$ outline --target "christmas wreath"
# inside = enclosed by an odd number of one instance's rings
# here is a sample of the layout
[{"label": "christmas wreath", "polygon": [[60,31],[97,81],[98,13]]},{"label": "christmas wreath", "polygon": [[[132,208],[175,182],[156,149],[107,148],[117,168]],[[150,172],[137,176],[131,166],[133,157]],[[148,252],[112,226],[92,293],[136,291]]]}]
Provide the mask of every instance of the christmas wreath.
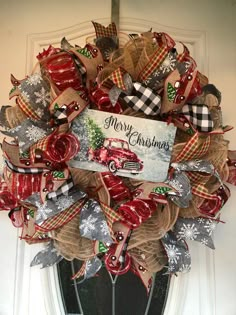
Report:
[{"label": "christmas wreath", "polygon": [[[208,78],[196,70],[196,63],[184,44],[181,52],[176,51],[176,42],[166,33],[149,31],[141,34],[125,34],[125,44],[119,43],[119,36],[114,22],[107,27],[93,21],[96,35],[88,41],[84,47],[73,46],[63,37],[60,48],[50,47],[37,55],[40,70],[20,80],[11,75],[12,88],[10,98],[15,97],[15,106],[2,106],[0,117],[3,134],[7,136],[2,143],[4,166],[1,180],[0,203],[1,210],[7,210],[13,225],[21,230],[21,239],[30,244],[45,242],[45,248],[36,255],[31,264],[46,267],[57,263],[63,258],[70,260],[77,259],[83,261],[82,268],[72,277],[81,281],[94,276],[103,264],[111,274],[120,275],[130,270],[140,277],[148,292],[151,286],[153,273],[165,268],[168,274],[190,271],[191,259],[186,241],[195,240],[213,249],[212,233],[220,221],[220,211],[231,194],[224,182],[236,184],[235,174],[236,152],[228,150],[228,144],[223,135],[232,127],[223,125],[220,105],[221,94],[214,85],[208,83]],[[174,127],[176,132],[171,149],[153,139],[145,140],[138,138],[138,144],[159,145],[160,150],[170,151],[170,161],[165,179],[161,181],[151,181],[133,176],[123,176],[118,172],[121,167],[138,172],[143,167],[140,161],[125,148],[125,141],[115,142],[124,155],[113,162],[104,151],[111,140],[105,139],[104,133],[94,121],[86,116],[90,109],[96,117],[100,113],[111,113],[114,117],[139,118],[143,129],[157,122],[163,123],[167,128]],[[107,166],[106,171],[96,171],[79,167],[83,161],[92,160]],[[156,174],[162,170],[149,166],[149,173]],[[152,130],[155,135],[158,130]]]}]

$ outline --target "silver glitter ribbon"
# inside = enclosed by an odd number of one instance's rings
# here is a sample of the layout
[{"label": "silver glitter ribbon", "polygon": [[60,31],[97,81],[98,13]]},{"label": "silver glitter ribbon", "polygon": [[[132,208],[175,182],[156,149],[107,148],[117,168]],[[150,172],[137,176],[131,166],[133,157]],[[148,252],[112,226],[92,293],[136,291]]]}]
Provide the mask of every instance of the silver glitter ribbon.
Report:
[{"label": "silver glitter ribbon", "polygon": [[63,257],[59,254],[54,246],[53,241],[51,241],[47,246],[46,248],[36,254],[36,255],[31,262],[30,266],[33,267],[31,266],[41,265],[41,268],[52,266],[60,262],[63,258]]},{"label": "silver glitter ribbon", "polygon": [[206,218],[198,217],[200,218],[183,218],[179,217],[174,227],[174,233],[175,233],[178,240],[193,240],[201,243],[202,244],[207,246],[212,249],[216,249],[215,248],[212,238],[212,234],[216,227],[218,223],[217,221]]},{"label": "silver glitter ribbon", "polygon": [[168,273],[185,272],[189,272],[191,268],[191,257],[186,243],[182,240],[178,240],[175,234],[171,231],[169,231],[169,232],[165,234],[163,238],[161,240],[165,249],[166,253],[168,257]]},{"label": "silver glitter ribbon", "polygon": [[102,242],[106,244],[110,244],[113,243],[106,220],[105,216],[102,210],[100,205],[97,201],[93,199],[89,199],[86,203],[81,210],[80,215],[80,225],[79,227],[81,236],[93,240],[97,240]]},{"label": "silver glitter ribbon", "polygon": [[173,174],[172,178],[166,181],[167,185],[168,184],[177,190],[177,193],[173,192],[167,192],[168,197],[177,205],[182,208],[187,208],[192,197],[191,187],[189,179],[185,173],[179,171],[175,171]]}]

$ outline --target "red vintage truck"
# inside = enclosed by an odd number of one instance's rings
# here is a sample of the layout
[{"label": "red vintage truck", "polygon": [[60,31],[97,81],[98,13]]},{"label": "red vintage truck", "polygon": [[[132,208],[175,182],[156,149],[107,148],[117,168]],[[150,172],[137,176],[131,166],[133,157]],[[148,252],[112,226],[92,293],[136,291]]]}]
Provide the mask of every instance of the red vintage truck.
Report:
[{"label": "red vintage truck", "polygon": [[143,161],[140,160],[135,153],[130,150],[128,142],[120,139],[114,138],[105,138],[104,141],[103,146],[99,148],[94,150],[90,148],[89,151],[89,160],[94,161],[107,166],[110,172],[113,173],[117,172],[118,170],[124,172],[129,172],[132,174],[137,174],[143,171]]}]

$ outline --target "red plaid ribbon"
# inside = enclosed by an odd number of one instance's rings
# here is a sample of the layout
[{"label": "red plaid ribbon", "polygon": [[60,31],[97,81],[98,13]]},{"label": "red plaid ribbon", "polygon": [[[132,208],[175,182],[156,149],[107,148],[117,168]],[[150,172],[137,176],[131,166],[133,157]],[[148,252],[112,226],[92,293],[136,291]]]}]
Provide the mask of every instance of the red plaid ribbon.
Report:
[{"label": "red plaid ribbon", "polygon": [[180,152],[176,158],[176,162],[187,161],[198,158],[204,155],[208,151],[210,143],[210,136],[204,139],[205,138],[200,138],[198,133],[195,133],[191,138],[185,145],[182,151]]},{"label": "red plaid ribbon", "polygon": [[188,48],[183,44],[182,43],[183,47],[183,52],[177,55],[177,59],[179,62],[183,62],[184,61],[186,57],[190,55]]},{"label": "red plaid ribbon", "polygon": [[197,185],[192,187],[192,192],[193,194],[205,199],[214,200],[218,198],[215,195],[209,194],[207,189],[204,185],[200,184]]},{"label": "red plaid ribbon", "polygon": [[35,153],[37,149],[41,150],[42,152],[46,152],[49,140],[50,140],[50,135],[48,136],[43,138],[36,143],[30,147],[30,158],[32,162],[35,162],[36,154],[37,153]]},{"label": "red plaid ribbon", "polygon": [[206,183],[209,179],[211,175],[203,175],[197,172],[186,172],[186,173],[190,180],[191,184],[191,186],[201,183],[202,184],[206,184]]},{"label": "red plaid ribbon", "polygon": [[16,100],[18,105],[23,112],[28,116],[26,117],[29,117],[36,120],[40,120],[40,118],[32,109],[29,105],[24,99],[22,96],[23,95],[19,95]]},{"label": "red plaid ribbon", "polygon": [[109,79],[119,88],[123,90],[126,90],[126,88],[124,84],[123,78],[125,71],[125,70],[119,67],[119,68],[112,72],[112,74],[106,79]]},{"label": "red plaid ribbon", "polygon": [[110,24],[106,27],[105,27],[99,23],[92,21],[93,24],[95,29],[97,39],[99,37],[110,37],[117,36],[117,31],[116,26],[114,22]]},{"label": "red plaid ribbon", "polygon": [[138,77],[139,77],[139,82],[141,79],[141,82],[145,81],[162,63],[164,61],[168,54],[168,49],[165,45],[164,47],[161,47],[155,51],[153,55],[151,57],[149,62],[148,63],[141,72]]},{"label": "red plaid ribbon", "polygon": [[113,236],[113,231],[112,227],[114,222],[119,221],[120,221],[124,218],[123,217],[111,208],[105,204],[101,202],[100,201],[100,205],[103,211],[107,221],[108,226],[111,236]]},{"label": "red plaid ribbon", "polygon": [[69,222],[78,214],[85,203],[86,202],[83,198],[83,200],[80,200],[67,209],[63,211],[59,214],[48,219],[40,226],[36,225],[36,230],[39,231],[46,232],[57,229],[58,228],[64,225]]}]

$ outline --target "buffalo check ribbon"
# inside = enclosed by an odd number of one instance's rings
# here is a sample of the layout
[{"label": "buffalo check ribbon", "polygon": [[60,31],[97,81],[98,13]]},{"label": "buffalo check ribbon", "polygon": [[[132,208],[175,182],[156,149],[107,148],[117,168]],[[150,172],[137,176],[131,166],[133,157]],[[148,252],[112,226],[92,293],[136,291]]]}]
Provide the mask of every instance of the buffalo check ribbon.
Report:
[{"label": "buffalo check ribbon", "polygon": [[211,132],[213,129],[213,120],[212,120],[210,112],[207,105],[201,104],[186,104],[180,109],[180,114],[183,114],[192,125],[200,132]]},{"label": "buffalo check ribbon", "polygon": [[121,92],[121,98],[123,95],[124,99],[128,106],[130,106],[133,110],[138,111],[142,111],[144,114],[149,115],[156,115],[160,113],[161,100],[160,96],[154,93],[150,88],[146,87],[140,83],[135,81],[134,86],[134,95],[128,96],[130,95],[125,95]]},{"label": "buffalo check ribbon", "polygon": [[17,173],[26,174],[41,174],[46,171],[47,171],[46,169],[34,167],[28,168],[23,168],[15,166],[8,160],[5,160],[5,163],[8,168],[12,171]]},{"label": "buffalo check ribbon", "polygon": [[55,191],[49,192],[47,196],[47,200],[48,199],[56,201],[58,197],[58,196],[63,195],[68,195],[68,193],[73,187],[74,185],[73,180],[71,177],[67,179],[64,184]]}]

